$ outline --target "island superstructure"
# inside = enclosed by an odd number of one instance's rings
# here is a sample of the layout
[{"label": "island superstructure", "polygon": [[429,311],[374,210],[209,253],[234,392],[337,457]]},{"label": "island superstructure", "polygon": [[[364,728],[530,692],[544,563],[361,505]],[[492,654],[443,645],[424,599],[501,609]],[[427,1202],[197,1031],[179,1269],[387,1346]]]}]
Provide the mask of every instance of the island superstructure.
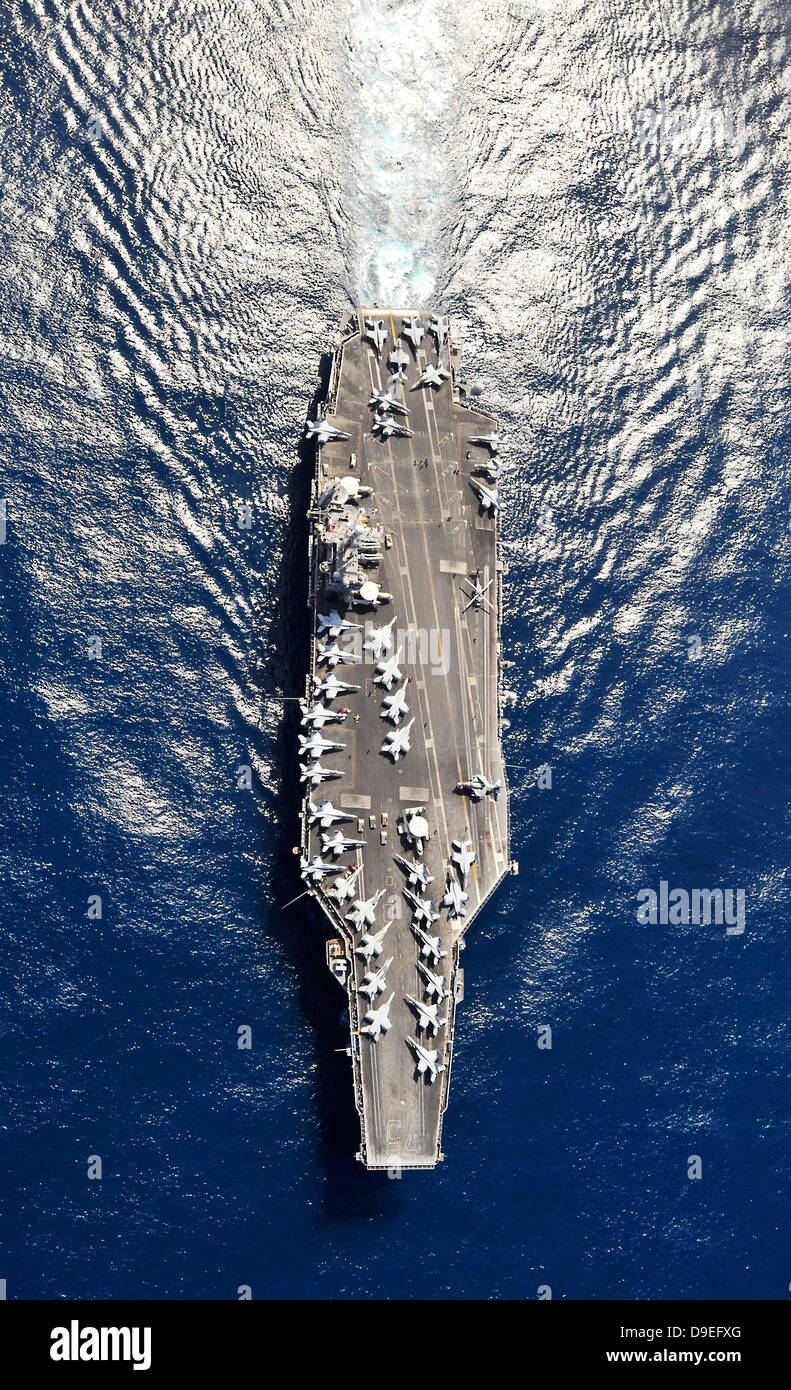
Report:
[{"label": "island superstructure", "polygon": [[310,514],[311,653],[300,725],[300,777],[305,791],[300,846],[302,875],[333,926],[327,961],[348,994],[354,1092],[362,1130],[359,1158],[371,1169],[431,1168],[439,1159],[463,973],[458,960],[464,933],[512,865],[509,850],[508,794],[501,744],[502,712],[500,632],[503,572],[498,541],[500,443],[495,420],[467,397],[458,381],[459,356],[444,314],[360,306],[345,324],[332,363],[327,398],[307,432],[317,445]]}]

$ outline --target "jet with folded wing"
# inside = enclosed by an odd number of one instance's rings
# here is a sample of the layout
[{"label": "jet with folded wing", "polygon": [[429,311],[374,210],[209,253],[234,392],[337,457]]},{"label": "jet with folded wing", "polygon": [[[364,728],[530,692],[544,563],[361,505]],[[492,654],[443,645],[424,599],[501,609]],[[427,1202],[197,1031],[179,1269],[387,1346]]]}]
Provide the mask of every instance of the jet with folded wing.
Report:
[{"label": "jet with folded wing", "polygon": [[464,887],[470,870],[477,857],[470,840],[453,840],[450,859],[458,866]]},{"label": "jet with folded wing", "polygon": [[386,976],[394,957],[390,957],[379,970],[367,973],[359,987],[359,993],[366,995],[372,1004],[376,996],[384,992]]},{"label": "jet with folded wing", "polygon": [[354,819],[354,817],[335,808],[330,799],[325,799],[316,806],[311,800],[309,804],[309,825],[318,823],[322,829],[327,829],[335,823]]},{"label": "jet with folded wing", "polygon": [[420,945],[420,955],[435,964],[439,964],[440,959],[446,957],[447,953],[441,946],[440,936],[431,936],[419,926],[417,922],[412,921],[412,929]]},{"label": "jet with folded wing", "polygon": [[339,695],[360,691],[360,686],[339,680],[333,671],[325,680],[315,683],[315,694],[324,696],[331,701]]},{"label": "jet with folded wing", "polygon": [[374,683],[382,685],[389,691],[394,683],[402,678],[402,673],[398,664],[402,658],[402,651],[400,647],[395,655],[377,663],[377,673],[373,678]]},{"label": "jet with folded wing", "polygon": [[317,646],[316,660],[320,664],[326,664],[331,671],[339,664],[351,665],[359,662],[359,658],[353,651],[342,649],[336,641],[330,645],[326,643]]},{"label": "jet with folded wing", "polygon": [[428,927],[435,921],[439,919],[439,914],[435,908],[432,900],[420,898],[408,888],[404,888],[403,891],[412,908],[414,923],[424,921]]},{"label": "jet with folded wing", "polygon": [[429,1083],[433,1082],[437,1077],[439,1073],[445,1070],[445,1064],[439,1061],[439,1049],[426,1049],[413,1039],[407,1038],[408,1043],[415,1053],[417,1073],[425,1074]]},{"label": "jet with folded wing", "polygon": [[348,838],[339,830],[331,833],[323,832],[321,836],[323,853],[330,853],[337,858],[349,849],[363,847],[367,843],[360,839]]},{"label": "jet with folded wing", "polygon": [[[416,965],[425,982],[425,991],[429,998],[434,997],[439,1004],[450,994],[443,976],[434,974],[422,960],[418,959]],[[337,883],[330,892],[332,894]]]},{"label": "jet with folded wing", "polygon": [[326,863],[317,855],[308,861],[302,860],[301,865],[301,875],[303,879],[312,883],[320,882],[326,875],[338,873],[338,866]]},{"label": "jet with folded wing", "polygon": [[487,435],[481,435],[468,438],[468,443],[488,448],[493,455],[498,452],[503,440],[499,432],[496,430]]},{"label": "jet with folded wing", "polygon": [[394,862],[407,874],[410,887],[419,886],[424,889],[428,887],[430,883],[434,881],[426,866],[422,863],[411,863],[400,855],[394,855]]},{"label": "jet with folded wing", "polygon": [[364,650],[371,652],[375,660],[383,658],[393,645],[392,629],[396,621],[395,615],[388,623],[378,627],[371,627],[364,643]]},{"label": "jet with folded wing", "polygon": [[481,800],[487,795],[491,795],[496,799],[501,787],[501,782],[491,782],[481,773],[477,773],[470,779],[457,783],[456,790],[465,794],[469,794],[476,800]]},{"label": "jet with folded wing", "polygon": [[[469,896],[452,876],[448,882],[442,902],[449,909],[448,914],[449,918],[466,916],[466,905]],[[328,846],[324,845],[325,851]]]},{"label": "jet with folded wing", "polygon": [[381,752],[392,757],[395,763],[410,750],[410,731],[415,721],[413,717],[409,722],[387,734]]},{"label": "jet with folded wing", "polygon": [[393,922],[388,921],[378,933],[365,933],[355,949],[355,954],[361,957],[368,966],[373,957],[377,958],[381,955],[383,939]]},{"label": "jet with folded wing", "polygon": [[341,770],[325,769],[317,761],[307,764],[300,764],[300,782],[309,782],[313,787],[326,780],[341,778],[344,774]]},{"label": "jet with folded wing", "polygon": [[343,722],[346,718],[346,713],[333,711],[319,702],[315,702],[311,707],[304,703],[299,705],[302,713],[300,722],[303,727],[307,725],[320,730],[326,723],[336,723]]},{"label": "jet with folded wing", "polygon": [[389,1010],[394,996],[393,991],[387,1001],[375,1009],[371,1008],[365,1013],[364,1024],[361,1028],[361,1033],[371,1037],[376,1043],[380,1036],[386,1034],[390,1028]]},{"label": "jet with folded wing", "polygon": [[417,1017],[417,1028],[419,1032],[425,1032],[431,1036],[437,1036],[439,1029],[447,1023],[447,1019],[438,1015],[439,1003],[427,1004],[418,1001],[410,995],[405,995],[406,1002],[415,1010]]},{"label": "jet with folded wing", "polygon": [[354,896],[357,881],[362,870],[362,866],[358,866],[350,874],[337,878],[329,891],[329,896],[341,906]]},{"label": "jet with folded wing", "polygon": [[401,718],[408,713],[409,709],[406,699],[407,682],[405,681],[402,687],[394,693],[384,697],[383,703],[384,709],[380,714],[381,718],[387,719],[395,724],[399,723]]},{"label": "jet with folded wing", "polygon": [[386,890],[383,888],[371,898],[366,900],[356,899],[352,909],[346,915],[348,920],[352,921],[355,927],[359,930],[365,925],[373,925],[375,917],[376,908]]},{"label": "jet with folded wing", "polygon": [[316,420],[308,423],[306,435],[306,439],[315,439],[321,445],[337,440],[350,439],[350,434],[342,431],[331,425],[325,417],[321,417]]},{"label": "jet with folded wing", "polygon": [[357,625],[343,618],[334,608],[328,615],[317,613],[317,630],[319,637],[326,632],[332,639],[336,638],[344,631],[356,629]]},{"label": "jet with folded wing", "polygon": [[476,479],[470,478],[470,484],[478,497],[481,505],[481,509],[485,511],[491,511],[495,516],[499,511],[500,507],[499,496],[497,488],[490,488]]}]

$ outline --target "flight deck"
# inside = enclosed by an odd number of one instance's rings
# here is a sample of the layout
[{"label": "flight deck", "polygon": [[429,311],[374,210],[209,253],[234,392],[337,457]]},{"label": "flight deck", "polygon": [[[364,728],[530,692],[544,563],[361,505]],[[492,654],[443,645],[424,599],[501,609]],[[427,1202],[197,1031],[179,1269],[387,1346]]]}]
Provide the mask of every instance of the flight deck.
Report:
[{"label": "flight deck", "polygon": [[457,381],[459,358],[443,314],[360,306],[345,325],[333,361],[327,399],[307,431],[317,446],[310,515],[310,604],[314,622],[300,733],[300,775],[305,793],[300,851],[303,877],[334,926],[327,961],[348,994],[351,1056],[362,1140],[358,1157],[371,1169],[431,1168],[442,1158],[441,1139],[463,983],[460,955],[464,933],[512,865],[509,848],[508,792],[501,745],[502,702],[500,628],[503,572],[498,545],[499,438],[495,420],[466,397]]}]

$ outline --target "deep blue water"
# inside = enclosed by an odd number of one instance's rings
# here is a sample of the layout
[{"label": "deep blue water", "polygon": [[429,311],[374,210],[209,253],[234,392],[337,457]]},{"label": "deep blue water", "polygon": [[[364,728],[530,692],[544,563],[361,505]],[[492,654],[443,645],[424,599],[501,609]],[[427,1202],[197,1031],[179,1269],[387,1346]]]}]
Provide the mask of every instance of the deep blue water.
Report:
[{"label": "deep blue water", "polygon": [[[791,47],[784,3],[698,0],[470,0],[84,3],[0,2],[0,495],[8,501],[2,582],[3,1033],[1,1274],[10,1298],[234,1298],[243,1284],[258,1298],[533,1298],[548,1283],[555,1298],[786,1298],[789,1288],[789,552],[789,142]],[[306,470],[298,443],[325,352],[355,295],[447,305],[487,405],[502,417],[515,467],[505,489],[508,680],[518,696],[507,737],[516,877],[470,930],[442,1166],[395,1181],[360,1170],[341,993],[324,968],[322,921],[292,897],[296,807],[281,698],[302,688]],[[746,927],[637,925],[637,893],[660,885],[745,889]],[[237,791],[237,768],[253,768],[253,791]],[[253,1027],[252,1051],[235,1046],[243,1024]],[[87,1178],[90,1155],[103,1159],[102,1181]]]}]

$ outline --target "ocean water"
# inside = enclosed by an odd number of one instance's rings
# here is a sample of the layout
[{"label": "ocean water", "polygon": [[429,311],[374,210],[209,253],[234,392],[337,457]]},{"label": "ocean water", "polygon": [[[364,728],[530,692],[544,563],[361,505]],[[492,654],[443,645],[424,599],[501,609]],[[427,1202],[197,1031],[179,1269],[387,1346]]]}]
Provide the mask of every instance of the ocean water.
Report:
[{"label": "ocean water", "polygon": [[[789,643],[791,639],[788,380],[791,40],[785,3],[753,0],[403,0],[115,0],[3,0],[0,4],[0,424],[2,741],[2,1276],[9,1298],[235,1298],[243,1285],[257,1298],[530,1298],[549,1285],[554,1299],[787,1298],[789,1288]],[[342,316],[358,296],[446,306],[464,346],[467,378],[502,419],[514,468],[504,489],[505,616],[514,853],[521,866],[470,931],[442,1166],[393,1180],[360,1169],[341,992],[325,969],[322,920],[295,896],[296,797],[286,698],[300,692],[305,648],[305,417]],[[744,889],[745,927],[637,923],[638,893],[670,887]]]}]

